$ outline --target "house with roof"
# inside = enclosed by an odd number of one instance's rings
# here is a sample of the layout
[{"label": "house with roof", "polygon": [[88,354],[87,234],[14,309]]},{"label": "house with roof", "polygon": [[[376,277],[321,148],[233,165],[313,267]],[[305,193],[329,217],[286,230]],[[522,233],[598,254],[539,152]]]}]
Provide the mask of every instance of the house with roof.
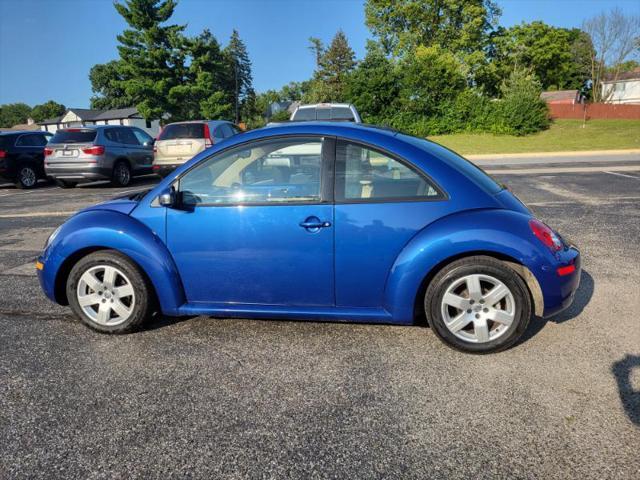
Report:
[{"label": "house with roof", "polygon": [[578,103],[582,103],[583,100],[579,90],[560,90],[556,91],[546,91],[541,93],[540,98],[550,105],[555,104],[566,104],[573,105]]},{"label": "house with roof", "polygon": [[159,120],[148,121],[143,118],[135,107],[128,108],[104,110],[69,108],[62,116],[37,122],[41,130],[54,133],[59,129],[64,128],[97,125],[118,125],[133,126],[141,128],[154,137],[159,133],[160,128],[160,124]]},{"label": "house with roof", "polygon": [[609,103],[624,104],[640,104],[640,67],[628,72],[622,72],[617,75],[611,74],[605,77],[601,84],[602,86],[602,96],[605,102]]}]

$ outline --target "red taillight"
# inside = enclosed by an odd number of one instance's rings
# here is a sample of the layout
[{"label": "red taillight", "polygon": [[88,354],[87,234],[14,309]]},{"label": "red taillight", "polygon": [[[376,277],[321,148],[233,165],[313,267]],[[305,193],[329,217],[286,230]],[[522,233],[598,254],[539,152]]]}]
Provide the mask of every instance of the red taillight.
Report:
[{"label": "red taillight", "polygon": [[82,152],[89,155],[103,155],[105,151],[105,147],[103,146],[96,145],[88,148],[84,148],[83,147]]},{"label": "red taillight", "polygon": [[152,170],[155,171],[159,171],[160,169],[160,165],[152,165]]},{"label": "red taillight", "polygon": [[213,144],[211,139],[209,126],[208,124],[204,124],[204,132],[205,148],[211,147]]},{"label": "red taillight", "polygon": [[558,237],[553,231],[552,229],[542,222],[536,219],[531,219],[529,222],[530,227],[534,235],[546,246],[553,252],[559,251],[562,247],[562,243]]},{"label": "red taillight", "polygon": [[5,158],[6,156],[6,152],[5,150],[1,150],[0,148],[0,158]]},{"label": "red taillight", "polygon": [[153,148],[153,152],[154,154],[157,153],[157,146],[154,145]]},{"label": "red taillight", "polygon": [[53,149],[49,148],[44,148],[44,155],[45,157],[49,156],[53,154]]},{"label": "red taillight", "polygon": [[571,265],[560,267],[557,268],[557,272],[559,276],[565,276],[570,274],[576,271],[576,267],[575,264],[571,264]]}]

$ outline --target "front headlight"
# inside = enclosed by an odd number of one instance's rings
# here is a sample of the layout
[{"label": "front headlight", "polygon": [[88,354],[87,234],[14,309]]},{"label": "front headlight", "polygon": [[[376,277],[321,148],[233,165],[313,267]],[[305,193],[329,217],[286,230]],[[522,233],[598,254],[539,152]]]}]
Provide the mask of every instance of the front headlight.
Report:
[{"label": "front headlight", "polygon": [[44,247],[44,249],[46,249],[56,237],[60,230],[62,226],[61,224],[60,226],[55,229],[49,236],[46,241]]}]

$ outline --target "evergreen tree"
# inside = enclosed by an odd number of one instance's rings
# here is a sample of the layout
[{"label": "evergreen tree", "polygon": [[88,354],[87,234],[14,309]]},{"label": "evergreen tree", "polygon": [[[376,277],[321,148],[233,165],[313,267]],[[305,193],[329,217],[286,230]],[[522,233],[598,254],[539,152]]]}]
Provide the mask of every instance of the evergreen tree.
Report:
[{"label": "evergreen tree", "polygon": [[225,60],[217,40],[209,30],[205,29],[201,34],[191,39],[187,39],[185,43],[191,61],[186,72],[185,82],[171,89],[171,101],[178,110],[176,117],[187,120],[202,118],[211,119],[228,119],[231,114],[231,105],[228,93],[224,91],[226,87]]},{"label": "evergreen tree", "polygon": [[[322,53],[319,57],[318,67],[314,75],[313,83],[308,96],[308,101],[321,102],[339,102],[344,100],[345,96],[345,86],[348,74],[352,71],[356,64],[354,51],[350,46],[346,36],[342,30],[338,30],[331,43],[327,49],[322,49]],[[311,50],[315,50],[314,45]]]},{"label": "evergreen tree", "polygon": [[31,107],[23,103],[15,103],[11,104],[5,104],[0,106],[0,127],[5,128],[9,128],[15,125],[26,123],[28,118],[31,114]]},{"label": "evergreen tree", "polygon": [[229,42],[224,52],[229,71],[228,82],[230,86],[229,90],[232,92],[232,99],[235,122],[239,123],[243,103],[252,90],[252,81],[251,64],[245,44],[241,39],[238,32],[234,29]]},{"label": "evergreen tree", "polygon": [[130,27],[117,37],[120,44],[118,48],[120,59],[115,65],[120,79],[113,80],[115,88],[121,89],[135,104],[142,116],[147,119],[160,119],[166,114],[173,115],[179,112],[179,107],[171,102],[171,90],[183,83],[185,71],[185,53],[183,31],[185,27],[178,25],[163,25],[173,14],[176,4],[176,0],[125,0],[124,4],[115,2],[114,6]]}]

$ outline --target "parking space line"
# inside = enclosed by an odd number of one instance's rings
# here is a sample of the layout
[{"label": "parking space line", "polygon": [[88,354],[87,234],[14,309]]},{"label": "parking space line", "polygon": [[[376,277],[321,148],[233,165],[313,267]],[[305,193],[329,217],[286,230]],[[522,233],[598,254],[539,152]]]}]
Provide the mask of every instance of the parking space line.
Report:
[{"label": "parking space line", "polygon": [[613,175],[621,176],[627,178],[635,179],[636,180],[640,180],[640,178],[632,175],[629,175],[611,171],[602,171],[605,173]]},{"label": "parking space line", "polygon": [[56,212],[32,212],[12,214],[0,214],[0,218],[6,219],[15,218],[45,217],[61,217],[68,216],[72,215],[76,213],[76,211],[58,211]]}]

